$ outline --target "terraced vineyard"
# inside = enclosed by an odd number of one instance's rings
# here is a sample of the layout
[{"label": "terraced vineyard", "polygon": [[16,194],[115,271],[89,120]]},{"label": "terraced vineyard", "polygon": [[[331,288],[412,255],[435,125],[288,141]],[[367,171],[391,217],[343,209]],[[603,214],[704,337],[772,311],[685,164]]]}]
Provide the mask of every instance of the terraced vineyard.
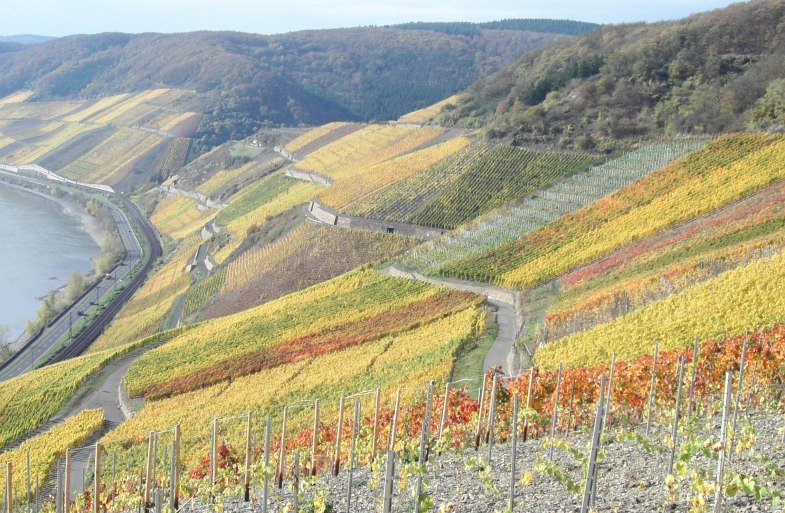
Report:
[{"label": "terraced vineyard", "polygon": [[[14,471],[12,487],[18,498],[24,497],[26,490],[26,484],[28,479],[34,484],[46,481],[57,459],[65,454],[66,449],[80,446],[95,433],[103,428],[104,416],[102,409],[95,410],[84,410],[52,428],[48,431],[24,442],[16,449],[4,452],[0,455],[4,462],[10,462]],[[0,477],[0,487],[6,491],[6,475],[4,471]],[[29,454],[29,475],[27,472],[28,456]]]},{"label": "terraced vineyard", "polygon": [[445,131],[437,128],[400,127],[389,125],[370,125],[335,141],[310,154],[295,166],[298,170],[325,175],[334,181],[350,178],[361,174],[362,170],[415,149],[441,135]]},{"label": "terraced vineyard", "polygon": [[[180,378],[261,349],[279,340],[290,339],[347,324],[397,309],[414,302],[429,299],[443,292],[434,287],[408,280],[396,279],[369,270],[353,272],[330,281],[230,317],[216,319],[200,325],[198,332],[189,333],[167,345],[147,354],[135,364],[125,380],[130,392],[140,393],[152,386]],[[189,349],[185,352],[180,349],[186,345]]]},{"label": "terraced vineyard", "polygon": [[455,95],[429,106],[407,114],[401,117],[398,121],[400,123],[424,124],[432,120],[438,115],[445,106],[456,103],[460,97],[460,95]]},{"label": "terraced vineyard", "polygon": [[217,210],[203,207],[193,198],[179,196],[168,196],[159,201],[149,219],[162,234],[178,240],[184,239],[199,232],[205,225],[219,214]]},{"label": "terraced vineyard", "polygon": [[348,125],[344,122],[332,122],[309,130],[302,135],[296,138],[285,145],[285,149],[289,152],[293,154],[299,151],[303,148],[328,135],[337,129]]},{"label": "terraced vineyard", "polygon": [[162,329],[168,313],[180,295],[187,291],[192,280],[189,270],[200,242],[198,235],[194,235],[183,241],[162,266],[156,271],[151,276],[117,315],[109,326],[90,348],[94,351],[118,346],[155,333]]},{"label": "terraced vineyard", "polygon": [[[356,342],[340,341],[341,334],[326,332],[316,339],[328,344],[325,350],[314,351],[307,345],[294,347],[274,363],[263,361],[257,367],[265,371],[240,377],[191,393],[151,402],[142,412],[104,439],[111,447],[143,440],[149,430],[166,423],[173,416],[181,420],[183,427],[183,456],[188,465],[194,466],[209,447],[206,427],[213,415],[229,416],[252,410],[259,414],[280,405],[298,401],[304,397],[323,400],[325,418],[335,418],[337,398],[343,393],[374,388],[381,385],[392,388],[416,386],[429,377],[444,379],[449,373],[454,353],[463,341],[475,336],[482,323],[482,314],[470,306],[473,300],[468,297],[446,309],[434,310],[426,317],[428,310],[408,312],[412,317],[399,328],[384,326],[372,333],[359,330]],[[311,419],[311,411],[293,409],[287,421],[289,428],[295,430],[305,428]],[[238,445],[242,434],[238,431],[226,433],[227,438]],[[199,407],[208,400],[218,408],[212,411]],[[413,324],[418,316],[421,323]]]},{"label": "terraced vineyard", "polygon": [[761,134],[741,134],[721,137],[700,150],[582,210],[562,218],[548,227],[524,237],[515,243],[488,254],[486,259],[477,257],[454,263],[444,269],[448,274],[468,276],[510,287],[524,287],[537,284],[657,231],[706,213],[754,192],[785,176],[785,170],[775,163],[785,149],[785,142],[781,136]]},{"label": "terraced vineyard", "polygon": [[[643,144],[640,148],[614,160],[581,173],[576,173],[543,189],[516,205],[478,219],[454,234],[448,234],[411,251],[399,262],[404,266],[429,275],[440,275],[449,263],[482,255],[497,248],[505,246],[569,213],[586,206],[618,189],[627,185],[651,173],[672,161],[704,146],[708,141],[699,139],[682,139]],[[414,180],[405,188],[397,189],[393,188],[383,191],[385,195],[406,198],[416,198],[415,191],[430,190],[426,184]],[[408,219],[413,213],[405,208],[396,213],[397,203],[389,201],[390,207],[378,211],[378,216],[392,220]],[[464,162],[473,158],[474,154],[467,151],[464,160],[453,162],[450,166],[464,166]],[[449,176],[448,170],[436,169]],[[372,216],[372,211],[362,210]]]},{"label": "terraced vineyard", "polygon": [[75,392],[92,376],[104,367],[113,359],[150,341],[141,340],[135,343],[114,349],[97,352],[44,367],[0,383],[0,407],[4,413],[0,418],[0,448],[31,433],[57,413],[72,397]]},{"label": "terraced vineyard", "polygon": [[187,142],[174,143],[176,137],[188,137],[192,135],[201,117],[200,113],[179,111],[175,105],[187,92],[168,89],[156,89],[134,94],[123,94],[92,101],[66,102],[29,102],[29,95],[20,95],[4,101],[0,108],[0,137],[13,142],[0,146],[0,161],[11,164],[40,164],[72,179],[116,185],[123,183],[130,178],[132,182],[139,180],[132,173],[141,162],[145,163],[145,173],[152,169],[166,172],[181,167],[185,162]]},{"label": "terraced vineyard", "polygon": [[549,341],[585,330],[711,278],[723,272],[780,252],[785,246],[785,185],[779,182],[748,198],[708,216],[699,218],[670,230],[666,230],[616,251],[599,261],[579,268],[563,276],[559,281],[560,293],[549,309],[547,319]]},{"label": "terraced vineyard", "polygon": [[361,172],[353,173],[345,173],[323,192],[318,196],[321,202],[339,211],[346,211],[354,213],[353,205],[370,197],[375,197],[378,192],[408,179],[421,173],[428,173],[430,167],[460,151],[469,144],[469,139],[465,137],[457,137],[447,141],[385,161],[368,168],[361,168]]},{"label": "terraced vineyard", "polygon": [[307,222],[294,230],[276,243],[245,252],[227,266],[227,275],[219,295],[206,311],[205,316],[211,318],[230,314],[275,299],[291,292],[303,289],[335,277],[362,265],[394,256],[415,245],[417,240],[397,235],[340,229]]},{"label": "terraced vineyard", "polygon": [[703,339],[720,338],[726,334],[736,334],[753,331],[756,326],[772,327],[785,317],[785,303],[779,286],[785,278],[785,255],[778,254],[725,273],[607,323],[549,344],[537,351],[536,360],[540,367],[553,369],[560,363],[570,367],[593,365],[609,360],[614,350],[621,359],[627,360],[652,352],[653,341],[658,341],[662,349],[677,350],[690,346],[693,335]]}]

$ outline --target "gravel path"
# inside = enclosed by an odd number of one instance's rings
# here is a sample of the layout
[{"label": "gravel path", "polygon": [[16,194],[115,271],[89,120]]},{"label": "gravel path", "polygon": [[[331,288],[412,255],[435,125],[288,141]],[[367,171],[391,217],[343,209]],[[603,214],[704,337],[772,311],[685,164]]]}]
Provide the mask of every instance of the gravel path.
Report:
[{"label": "gravel path", "polygon": [[[694,494],[690,490],[691,479],[687,477],[678,483],[678,495],[669,495],[664,486],[665,470],[670,453],[662,447],[653,448],[626,433],[612,432],[604,441],[605,456],[599,468],[596,511],[623,512],[689,511]],[[477,456],[487,457],[487,447],[476,453],[470,449],[460,455],[453,453],[433,457],[428,464],[428,492],[434,503],[433,510],[478,513],[504,511],[508,501],[511,460],[511,444],[500,444],[493,450],[493,467],[487,477],[483,477],[474,460]],[[579,512],[581,496],[572,494],[553,477],[535,471],[535,465],[546,458],[547,452],[540,440],[530,440],[524,444],[519,442],[516,469],[515,512]],[[760,461],[761,456],[771,458],[769,468],[785,469],[785,454],[781,443],[783,420],[781,415],[758,414],[749,418],[757,433],[756,456],[746,453],[735,456],[730,470],[755,475],[761,482],[770,481],[781,492],[785,492],[785,477],[771,477]],[[364,512],[376,511],[382,496],[382,485],[368,468],[355,470],[353,501],[351,511]],[[323,494],[328,490],[334,511],[346,511],[347,473],[344,468],[338,477],[322,476],[314,483],[304,482],[301,505],[310,502],[315,494]],[[396,462],[396,477],[393,511],[413,511],[413,494],[414,478],[402,479],[400,462]],[[777,512],[770,500],[755,502],[751,496],[740,493],[732,498],[726,498],[723,511],[746,512]],[[554,462],[566,479],[570,479],[579,487],[584,472],[582,464],[571,453],[557,448],[554,452]],[[293,497],[290,478],[281,491],[270,484],[269,512],[283,511]],[[262,489],[253,489],[254,503],[245,504],[236,499],[224,501],[226,513],[248,513],[261,511]],[[714,476],[716,460],[699,456],[690,461],[688,471],[705,472],[707,476]],[[574,448],[587,453],[588,433],[576,433],[564,438]],[[718,434],[719,420],[714,418],[701,427],[710,435]],[[652,440],[659,436],[665,437],[669,426],[659,426]],[[197,512],[211,509],[193,502],[187,509]],[[524,473],[532,473],[531,482],[525,485],[520,481]],[[711,511],[714,499],[710,497],[701,511]]]}]

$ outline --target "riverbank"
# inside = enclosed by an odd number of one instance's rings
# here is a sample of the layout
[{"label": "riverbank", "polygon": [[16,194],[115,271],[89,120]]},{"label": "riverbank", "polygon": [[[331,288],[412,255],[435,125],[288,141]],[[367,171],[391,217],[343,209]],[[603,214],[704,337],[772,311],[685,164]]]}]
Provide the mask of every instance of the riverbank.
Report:
[{"label": "riverbank", "polygon": [[106,238],[95,217],[75,198],[53,196],[44,190],[21,185],[11,178],[0,180],[0,188],[5,189],[6,206],[4,214],[3,257],[7,267],[0,287],[6,292],[0,301],[13,301],[3,307],[7,314],[0,322],[10,327],[11,349],[16,350],[30,339],[24,327],[25,319],[34,319],[43,299],[54,293],[59,305],[63,304],[66,286],[73,272],[77,271],[86,276],[87,284],[95,279],[95,262],[101,255],[101,248]]},{"label": "riverbank", "polygon": [[91,237],[98,247],[102,247],[105,240],[105,236],[99,228],[95,218],[88,213],[85,207],[73,201],[63,198],[59,198],[35,189],[19,185],[0,179],[0,185],[5,186],[52,201],[60,206],[64,215],[70,217],[80,219],[81,229]]}]

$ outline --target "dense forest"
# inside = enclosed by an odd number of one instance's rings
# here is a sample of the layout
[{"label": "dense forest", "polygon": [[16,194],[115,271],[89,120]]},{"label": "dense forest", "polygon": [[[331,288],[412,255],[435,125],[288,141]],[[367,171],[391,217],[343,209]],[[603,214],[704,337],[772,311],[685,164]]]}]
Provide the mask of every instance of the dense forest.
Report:
[{"label": "dense forest", "polygon": [[441,122],[474,127],[486,126],[489,137],[505,138],[520,142],[544,142],[585,149],[612,149],[619,139],[682,133],[715,133],[752,127],[759,128],[785,123],[785,3],[781,0],[759,0],[693,16],[676,22],[607,26],[564,43],[532,51],[507,68],[473,84],[458,103],[441,114]]},{"label": "dense forest", "polygon": [[[240,139],[267,125],[315,125],[334,120],[388,120],[427,105],[468,87],[471,83],[518,59],[524,52],[571,37],[560,33],[533,32],[522,21],[519,29],[505,21],[502,28],[480,28],[470,36],[433,31],[380,27],[308,31],[270,36],[223,32],[200,32],[181,34],[129,34],[113,33],[85,36],[72,36],[0,54],[0,96],[21,89],[33,89],[37,99],[88,98],[165,86],[183,88],[199,92],[200,109],[207,113],[197,136],[201,145],[211,146],[231,138]],[[548,23],[548,30],[559,30],[559,23]],[[563,32],[573,31],[571,22],[566,24]]]}]

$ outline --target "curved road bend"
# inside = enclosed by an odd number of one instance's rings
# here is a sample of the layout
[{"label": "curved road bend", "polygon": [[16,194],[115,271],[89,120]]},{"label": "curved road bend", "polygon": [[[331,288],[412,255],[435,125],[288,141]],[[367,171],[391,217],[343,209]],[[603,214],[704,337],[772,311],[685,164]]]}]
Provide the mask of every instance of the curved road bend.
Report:
[{"label": "curved road bend", "polygon": [[452,289],[470,292],[486,296],[489,304],[494,306],[497,310],[497,323],[499,327],[497,337],[484,358],[484,367],[486,371],[500,365],[502,369],[507,375],[518,370],[510,368],[510,357],[516,338],[519,329],[515,307],[516,299],[514,291],[491,285],[457,280],[443,279],[428,277],[416,272],[403,271],[392,265],[380,271],[391,276],[406,278]]}]

